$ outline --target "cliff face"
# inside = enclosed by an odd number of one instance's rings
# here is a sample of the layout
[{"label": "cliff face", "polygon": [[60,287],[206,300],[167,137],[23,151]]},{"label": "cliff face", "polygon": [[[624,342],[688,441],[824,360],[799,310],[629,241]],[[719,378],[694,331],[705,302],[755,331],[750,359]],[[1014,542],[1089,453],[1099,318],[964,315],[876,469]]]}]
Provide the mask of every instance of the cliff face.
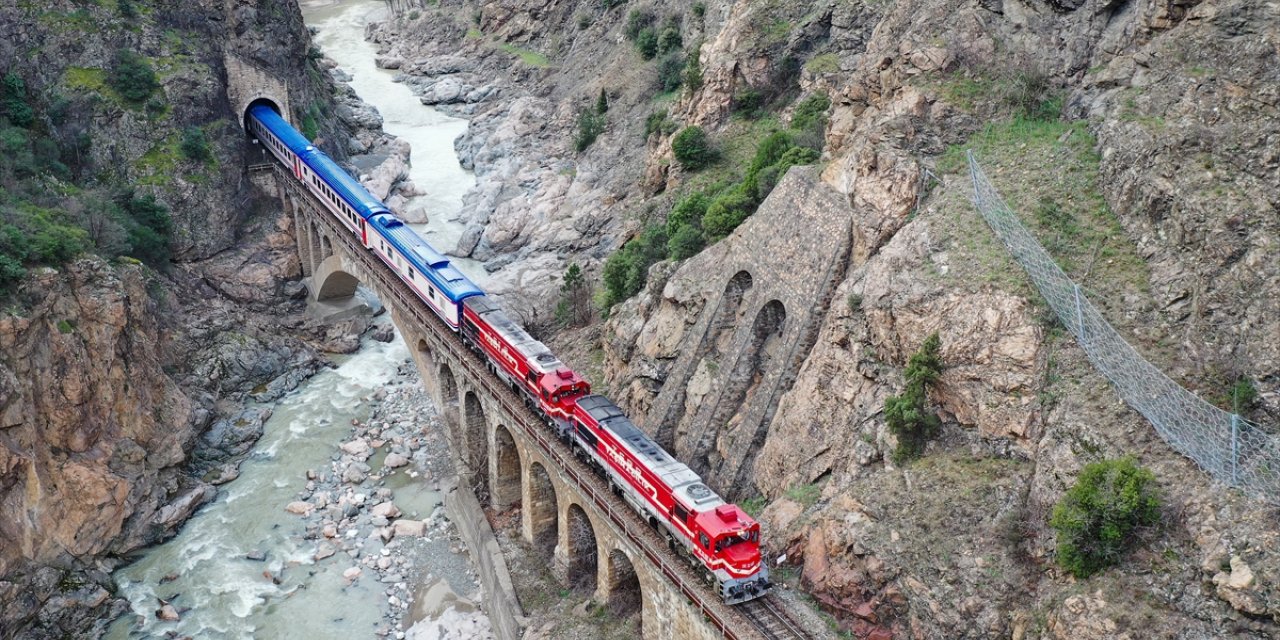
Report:
[{"label": "cliff face", "polygon": [[[1278,561],[1265,520],[1272,507],[1223,489],[1157,437],[1148,422],[1126,408],[1059,327],[968,201],[968,177],[952,144],[974,147],[987,170],[1062,265],[1141,351],[1184,385],[1216,400],[1239,375],[1251,379],[1263,397],[1252,416],[1274,423],[1277,408],[1275,343],[1258,337],[1278,332],[1273,306],[1280,273],[1269,261],[1277,217],[1269,187],[1280,177],[1275,155],[1256,146],[1276,133],[1273,108],[1275,43],[1263,44],[1274,25],[1242,3],[1066,5],[902,2],[860,14],[879,14],[874,30],[857,48],[844,49],[839,9],[819,7],[812,24],[828,24],[836,68],[807,69],[800,84],[836,97],[826,138],[824,181],[848,196],[852,257],[809,354],[794,366],[795,383],[782,398],[752,468],[737,472],[773,503],[762,516],[792,561],[800,561],[801,582],[859,638],[885,631],[917,637],[1211,637],[1225,627],[1261,637],[1275,632],[1270,576]],[[1052,570],[1053,534],[1045,525],[1048,512],[1085,462],[1130,454],[1157,471],[1170,506],[1165,526],[1132,561],[1079,587]],[[639,414],[666,389],[669,357],[684,352],[691,343],[657,340],[667,327],[693,325],[721,295],[719,288],[703,299],[683,299],[673,283],[688,278],[727,282],[733,274],[693,260],[624,305],[607,324],[606,379]],[[886,458],[896,443],[883,424],[884,398],[902,390],[901,367],[928,335],[939,333],[946,370],[931,399],[949,425],[924,460],[899,471]],[[690,119],[717,123],[745,70],[766,64],[733,45],[744,36],[723,33],[703,49],[705,87],[681,102]],[[1009,72],[1020,83],[1032,78],[1065,103],[1064,116],[1083,123],[1039,130],[1000,111]],[[1043,220],[1061,209],[1074,219],[1070,227],[1055,227]],[[1231,558],[1256,576],[1232,582]],[[731,29],[735,13],[756,10],[750,3],[735,3],[725,24]],[[792,214],[766,201],[756,216]],[[667,422],[650,414],[646,426],[661,435]],[[703,427],[725,434],[734,426],[713,421]]]},{"label": "cliff face", "polygon": [[[768,537],[795,567],[800,583],[856,637],[1202,637],[1276,634],[1274,508],[1216,484],[1156,436],[1150,424],[1125,406],[1065,332],[973,207],[963,150],[973,148],[988,174],[1059,264],[1138,350],[1181,384],[1225,407],[1232,384],[1246,378],[1259,399],[1243,409],[1259,423],[1280,423],[1277,358],[1277,208],[1277,21],[1247,2],[936,1],[787,3],[746,0],[700,3],[632,2],[613,10],[555,2],[511,0],[499,3],[441,2],[370,29],[425,101],[476,116],[459,146],[480,180],[463,213],[475,228],[456,251],[482,259],[533,298],[555,298],[554,286],[515,277],[576,261],[595,266],[647,222],[662,221],[674,198],[734,173],[687,173],[672,159],[671,132],[654,114],[708,128],[728,164],[741,157],[742,131],[762,134],[741,111],[748,89],[764,94],[783,127],[805,95],[829,95],[820,184],[838,204],[819,208],[843,229],[828,241],[848,245],[829,284],[803,313],[780,293],[789,274],[827,279],[806,262],[774,281],[742,277],[741,251],[766,264],[801,212],[786,192],[775,194],[733,235],[683,263],[658,262],[640,294],[612,310],[596,353],[577,345],[590,331],[558,336],[571,362],[599,373],[612,395],[647,429],[735,499],[763,496]],[[1122,566],[1083,582],[1057,571],[1048,512],[1087,462],[1132,454],[1157,473],[1165,498],[1164,522]],[[930,399],[946,426],[921,461],[899,469],[886,456],[897,444],[883,422],[885,397],[901,392],[906,359],[934,332],[941,337],[944,372]],[[624,37],[631,10],[648,11],[697,46],[700,84],[669,95],[654,88],[661,72]],[[605,89],[610,101],[605,132],[581,154],[571,148],[581,112]]]},{"label": "cliff face", "polygon": [[[324,364],[312,347],[298,338],[312,328],[301,317],[299,271],[290,222],[252,190],[246,175],[244,134],[227,95],[225,60],[229,54],[269,70],[287,86],[293,103],[315,109],[323,137],[340,139],[345,125],[324,117],[333,88],[308,59],[309,37],[292,2],[210,2],[132,2],[132,17],[114,3],[9,3],[0,10],[0,59],[23,60],[28,94],[52,137],[81,136],[89,142],[71,178],[44,178],[35,197],[64,193],[66,206],[49,207],[48,215],[71,221],[103,220],[76,195],[125,187],[154,196],[173,216],[172,261],[156,270],[131,259],[78,258],[57,269],[38,267],[8,293],[0,326],[0,637],[82,637],[92,634],[113,604],[109,573],[128,553],[165,538],[236,472],[229,455],[242,451],[257,436],[234,415],[243,400],[277,398]],[[146,106],[126,102],[104,79],[120,50],[136,51],[155,68],[158,84]],[[193,127],[201,129],[211,152],[205,160],[192,160],[179,150],[183,133]],[[89,225],[91,243],[106,254],[116,239]]]}]

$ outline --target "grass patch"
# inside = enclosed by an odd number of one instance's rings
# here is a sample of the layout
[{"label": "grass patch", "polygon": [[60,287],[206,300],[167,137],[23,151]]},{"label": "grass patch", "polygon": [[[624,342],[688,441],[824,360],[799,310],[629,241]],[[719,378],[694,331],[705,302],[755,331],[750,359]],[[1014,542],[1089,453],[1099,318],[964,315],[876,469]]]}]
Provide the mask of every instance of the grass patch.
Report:
[{"label": "grass patch", "polygon": [[162,186],[168,184],[177,171],[178,164],[182,158],[181,143],[178,134],[172,134],[153,146],[135,163],[135,167],[144,174],[137,179],[137,184],[152,186]]},{"label": "grass patch", "polygon": [[[1069,276],[1089,289],[1094,301],[1105,307],[1119,303],[1125,294],[1150,292],[1150,270],[1126,236],[1117,216],[1109,208],[1098,186],[1099,161],[1095,140],[1084,121],[1038,120],[1019,116],[1004,122],[990,124],[963,144],[952,146],[938,159],[938,169],[947,175],[951,198],[948,207],[963,207],[972,213],[965,150],[971,149],[1010,207]],[[956,260],[952,272],[958,278],[972,277],[1027,293],[1026,277],[976,211],[970,221],[963,222],[953,238],[977,261]]]},{"label": "grass patch", "polygon": [[786,491],[785,496],[789,499],[799,503],[806,508],[813,506],[821,496],[821,490],[817,484],[810,483],[794,486],[790,488]]},{"label": "grass patch", "polygon": [[546,68],[550,66],[549,60],[545,55],[529,50],[518,47],[509,43],[504,43],[498,46],[502,51],[517,57],[526,65],[535,68]]},{"label": "grass patch", "polygon": [[804,64],[804,68],[811,73],[818,75],[840,72],[839,57],[834,53],[826,53],[815,56]]},{"label": "grass patch", "polygon": [[95,92],[105,95],[109,92],[106,82],[106,71],[98,68],[74,67],[68,67],[64,74],[64,83],[69,89]]}]

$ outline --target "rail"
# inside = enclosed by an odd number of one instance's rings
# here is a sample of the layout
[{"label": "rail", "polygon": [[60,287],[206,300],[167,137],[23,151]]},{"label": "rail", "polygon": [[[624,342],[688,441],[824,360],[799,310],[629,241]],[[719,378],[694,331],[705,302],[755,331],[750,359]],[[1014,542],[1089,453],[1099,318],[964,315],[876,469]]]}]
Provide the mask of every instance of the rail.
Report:
[{"label": "rail", "polygon": [[[722,639],[746,640],[717,609],[725,607],[718,599],[707,602],[700,578],[689,575],[688,564],[682,560],[671,560],[665,543],[629,508],[614,504],[611,492],[601,487],[602,481],[575,457],[567,455],[550,441],[542,423],[523,402],[518,401],[511,390],[491,377],[477,355],[461,346],[436,315],[425,310],[418,299],[405,291],[405,286],[384,263],[373,258],[332,216],[321,213],[319,217],[345,247],[351,259],[358,260],[371,277],[375,278],[399,309],[432,335],[438,348],[447,351],[500,406],[519,423],[520,428],[557,466],[562,475],[572,481],[582,495],[590,500],[617,528],[699,611],[721,634]],[[314,202],[314,197],[297,183],[279,164],[273,166],[281,184],[289,191],[307,202]],[[753,625],[766,638],[774,637],[746,612],[739,610],[737,614]],[[315,211],[324,212],[316,202]],[[442,331],[449,335],[443,339]]]},{"label": "rail", "polygon": [[762,632],[768,640],[785,640],[789,639],[808,640],[811,636],[799,625],[785,613],[785,609],[774,602],[775,597],[771,594],[738,605],[743,614],[754,623],[758,630]]}]

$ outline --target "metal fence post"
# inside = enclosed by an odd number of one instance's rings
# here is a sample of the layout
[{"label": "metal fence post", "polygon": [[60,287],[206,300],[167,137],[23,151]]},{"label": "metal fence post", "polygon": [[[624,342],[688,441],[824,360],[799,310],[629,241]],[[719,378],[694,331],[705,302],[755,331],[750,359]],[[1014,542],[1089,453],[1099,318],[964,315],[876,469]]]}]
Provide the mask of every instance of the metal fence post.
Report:
[{"label": "metal fence post", "polygon": [[1232,486],[1239,486],[1238,473],[1239,441],[1239,427],[1240,417],[1236,414],[1232,414],[1231,418],[1232,458]]},{"label": "metal fence post", "polygon": [[1073,283],[1074,287],[1074,292],[1076,311],[1076,315],[1078,331],[1077,336],[1081,343],[1085,342],[1084,336],[1085,330],[1082,311],[1081,292],[1079,284]]}]

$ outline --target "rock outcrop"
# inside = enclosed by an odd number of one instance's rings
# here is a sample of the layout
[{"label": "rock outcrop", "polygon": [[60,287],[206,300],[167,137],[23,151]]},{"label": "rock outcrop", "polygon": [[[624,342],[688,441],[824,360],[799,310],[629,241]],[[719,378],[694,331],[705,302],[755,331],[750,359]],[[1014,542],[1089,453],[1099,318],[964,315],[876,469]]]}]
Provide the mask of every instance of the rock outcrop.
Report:
[{"label": "rock outcrop", "polygon": [[[26,86],[34,100],[60,100],[60,118],[77,126],[102,184],[131,186],[138,195],[153,195],[173,215],[172,261],[155,270],[127,257],[111,261],[85,255],[59,269],[37,268],[7,293],[0,328],[0,636],[38,639],[93,636],[120,604],[112,599],[110,573],[129,553],[167,537],[236,474],[237,460],[258,437],[269,412],[239,410],[247,399],[277,399],[325,364],[313,346],[318,328],[302,315],[301,276],[290,220],[254,190],[244,170],[248,150],[234,105],[229,105],[225,60],[231,56],[268,70],[286,87],[294,104],[314,109],[321,142],[339,159],[352,150],[326,141],[359,141],[365,151],[387,142],[381,131],[359,131],[358,116],[328,117],[333,86],[308,55],[309,37],[293,2],[217,2],[147,5],[126,21],[123,7],[63,1],[0,7],[0,58],[25,61]],[[119,49],[137,51],[156,69],[158,85],[148,105],[127,104],[103,79]],[[193,161],[179,152],[180,135],[200,126],[211,150],[207,161]],[[45,185],[60,193],[76,188],[51,177]]]},{"label": "rock outcrop", "polygon": [[[1248,416],[1267,425],[1280,423],[1277,359],[1280,271],[1273,259],[1280,216],[1275,17],[1247,2],[978,1],[816,2],[627,3],[624,8],[513,0],[489,4],[445,3],[369,28],[386,68],[397,68],[426,101],[474,118],[457,149],[478,177],[462,213],[471,226],[453,252],[485,261],[502,291],[530,297],[530,309],[551,308],[564,265],[583,262],[592,275],[608,254],[668,210],[676,195],[732,175],[753,129],[735,109],[752,90],[765,97],[784,126],[801,96],[829,95],[820,178],[835,202],[821,209],[846,255],[828,278],[804,262],[795,275],[831,282],[809,302],[763,314],[768,296],[740,312],[736,302],[782,284],[740,280],[735,251],[771,246],[768,220],[784,236],[793,206],[769,202],[735,234],[681,264],[655,264],[640,295],[612,309],[608,324],[560,338],[565,358],[598,377],[635,420],[735,499],[762,498],[771,552],[785,552],[803,587],[855,637],[1266,637],[1277,633],[1275,509],[1217,484],[1159,438],[1148,422],[1125,406],[1070,339],[970,203],[962,150],[973,147],[989,174],[1066,272],[1137,348],[1181,384],[1220,404],[1241,377],[1259,392]],[[1112,571],[1078,583],[1054,568],[1049,512],[1086,462],[1132,454],[1157,474],[1167,506],[1162,529],[1144,534],[1142,549]],[[899,467],[888,456],[897,444],[883,417],[885,399],[901,392],[907,359],[934,332],[941,338],[944,369],[928,400],[945,425],[920,462]],[[659,64],[645,64],[624,34],[632,10],[649,11],[696,50],[698,84],[656,99]],[[709,176],[687,172],[672,160],[671,133],[685,124],[703,125],[731,159]],[[609,106],[603,134],[583,152],[572,150],[578,122],[604,92]],[[772,331],[801,316],[812,316],[794,354],[777,348]],[[599,334],[604,363],[579,343]],[[720,409],[757,403],[760,414]]]}]

